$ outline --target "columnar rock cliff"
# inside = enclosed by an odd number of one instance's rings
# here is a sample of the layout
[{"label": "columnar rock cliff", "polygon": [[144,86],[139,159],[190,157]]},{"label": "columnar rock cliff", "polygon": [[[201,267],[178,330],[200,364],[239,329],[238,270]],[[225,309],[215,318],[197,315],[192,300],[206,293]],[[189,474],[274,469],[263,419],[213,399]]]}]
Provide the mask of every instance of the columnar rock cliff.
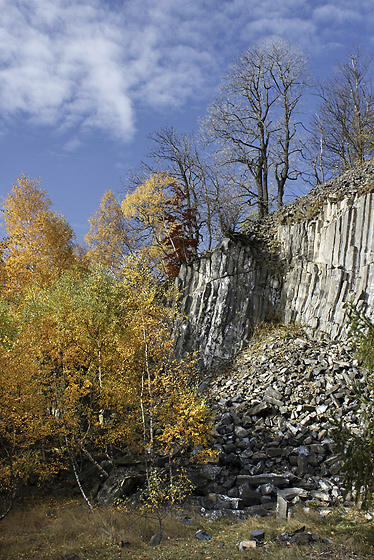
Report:
[{"label": "columnar rock cliff", "polygon": [[241,343],[249,339],[252,327],[256,322],[265,320],[279,307],[281,279],[281,270],[278,262],[267,257],[256,242],[249,244],[242,241],[225,239],[216,250],[183,268],[179,277],[178,286],[183,295],[182,304],[182,312],[187,319],[183,322],[177,344],[177,353],[199,351],[204,365],[209,368],[229,359],[241,347]]},{"label": "columnar rock cliff", "polygon": [[287,323],[296,322],[309,327],[317,336],[323,332],[334,338],[340,336],[345,330],[344,306],[349,300],[360,304],[370,317],[374,317],[374,193],[374,162],[369,162],[315,189],[278,212],[271,215],[262,223],[250,223],[243,234],[224,241],[211,253],[182,268],[177,284],[181,293],[182,312],[186,318],[182,325],[177,347],[179,354],[196,350],[200,352],[203,366],[208,369],[233,356],[249,338],[254,325],[273,316],[279,317]]}]

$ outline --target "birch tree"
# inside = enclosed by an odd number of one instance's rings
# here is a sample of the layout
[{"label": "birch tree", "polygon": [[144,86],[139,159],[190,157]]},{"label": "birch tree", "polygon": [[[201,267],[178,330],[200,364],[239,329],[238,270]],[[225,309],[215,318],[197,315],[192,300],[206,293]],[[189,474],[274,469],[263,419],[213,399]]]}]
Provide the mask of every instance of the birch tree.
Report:
[{"label": "birch tree", "polygon": [[40,182],[21,174],[4,201],[3,206],[4,211],[3,216],[6,236],[2,243],[2,273],[4,285],[4,292],[15,298],[22,293],[25,288],[35,282],[46,286],[76,262],[75,247],[75,235],[69,224],[60,216],[52,210],[52,204],[46,192],[40,188]]}]

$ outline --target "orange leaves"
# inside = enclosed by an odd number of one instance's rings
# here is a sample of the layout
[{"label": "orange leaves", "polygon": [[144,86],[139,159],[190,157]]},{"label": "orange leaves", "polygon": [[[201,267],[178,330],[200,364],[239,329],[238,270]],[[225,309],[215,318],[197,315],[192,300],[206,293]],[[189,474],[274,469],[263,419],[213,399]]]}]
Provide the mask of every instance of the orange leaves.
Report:
[{"label": "orange leaves", "polygon": [[198,238],[194,237],[197,228],[196,221],[196,212],[189,206],[186,188],[181,186],[176,181],[171,186],[172,197],[165,203],[166,211],[165,221],[167,225],[162,243],[167,253],[166,262],[166,268],[169,276],[174,277],[178,276],[181,264],[188,262],[197,254]]},{"label": "orange leaves", "polygon": [[128,228],[128,225],[123,215],[120,205],[112,192],[108,190],[104,194],[99,208],[93,217],[89,220],[90,224],[90,232],[85,236],[85,240],[89,246],[88,257],[92,263],[102,265],[115,272],[118,272],[122,265],[122,261],[133,248],[133,240]]},{"label": "orange leaves", "polygon": [[[96,451],[105,451],[110,446],[132,447],[141,450],[152,448],[169,453],[178,446],[184,449],[207,443],[209,432],[208,412],[191,387],[188,366],[173,363],[173,331],[176,321],[175,295],[169,284],[158,280],[149,267],[158,254],[170,274],[174,274],[181,261],[190,258],[194,245],[189,242],[189,228],[192,223],[182,190],[172,178],[162,174],[151,178],[125,199],[121,209],[110,192],[106,193],[98,213],[91,221],[89,257],[100,264],[90,267],[76,266],[74,235],[65,221],[51,210],[51,203],[45,192],[39,189],[39,183],[22,175],[4,202],[7,235],[0,249],[1,282],[4,288],[4,300],[0,300],[0,489],[28,479],[33,474],[42,477],[59,469],[67,457],[84,452],[87,444]],[[127,236],[130,224],[135,224],[134,234]]]},{"label": "orange leaves", "polygon": [[133,191],[127,194],[120,204],[110,190],[104,194],[99,209],[90,220],[91,226],[90,231],[85,238],[89,246],[88,256],[92,263],[101,264],[114,273],[119,274],[122,267],[127,265],[127,261],[134,255],[154,271],[173,277],[177,275],[182,262],[189,261],[196,253],[198,242],[196,235],[196,211],[190,208],[185,187],[180,186],[176,180],[166,173],[157,173],[152,175]]},{"label": "orange leaves", "polygon": [[40,183],[21,175],[3,203],[4,211],[4,220],[7,236],[3,241],[2,262],[2,272],[5,283],[5,291],[12,297],[16,296],[35,281],[46,286],[63,271],[70,267],[75,262],[74,249],[74,234],[70,227],[63,218],[51,210],[51,203],[45,191],[39,188]]},{"label": "orange leaves", "polygon": [[150,175],[148,180],[126,196],[121,205],[122,211],[125,218],[135,220],[138,225],[139,232],[143,232],[143,237],[147,239],[148,246],[153,248],[155,253],[163,264],[168,275],[173,277],[177,275],[182,262],[186,262],[196,253],[197,241],[193,235],[196,228],[196,216],[193,210],[189,207],[187,194],[182,186],[172,177],[166,173],[159,173]]}]

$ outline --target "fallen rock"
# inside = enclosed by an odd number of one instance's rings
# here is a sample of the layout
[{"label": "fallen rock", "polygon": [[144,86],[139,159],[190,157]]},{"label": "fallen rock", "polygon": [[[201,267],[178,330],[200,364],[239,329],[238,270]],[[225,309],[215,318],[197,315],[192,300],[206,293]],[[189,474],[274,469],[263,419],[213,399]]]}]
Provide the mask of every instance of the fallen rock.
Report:
[{"label": "fallen rock", "polygon": [[160,545],[162,538],[163,538],[162,531],[160,531],[158,532],[152,536],[147,545],[152,547]]},{"label": "fallen rock", "polygon": [[257,541],[255,542],[260,543],[264,542],[265,536],[265,531],[263,530],[257,529],[259,530],[254,530],[251,532],[250,539],[252,541]]},{"label": "fallen rock", "polygon": [[239,544],[239,550],[241,550],[241,551],[257,547],[257,542],[254,540],[250,540],[248,541],[241,541]]},{"label": "fallen rock", "polygon": [[203,530],[199,530],[195,533],[195,537],[200,540],[207,541],[207,540],[211,540],[212,536],[207,533]]},{"label": "fallen rock", "polygon": [[211,379],[210,384],[205,394],[216,418],[214,447],[219,451],[218,463],[221,470],[215,474],[214,480],[208,481],[205,474],[206,485],[201,493],[206,495],[211,492],[241,499],[238,508],[246,510],[273,501],[280,491],[286,492],[281,497],[286,501],[299,500],[306,501],[314,499],[323,510],[340,500],[344,490],[343,479],[340,475],[341,459],[336,453],[334,441],[330,438],[330,430],[334,421],[333,416],[344,417],[346,426],[359,430],[358,415],[360,404],[351,388],[363,375],[347,341],[310,339],[301,329],[295,336],[283,336],[281,331],[275,331],[260,341],[253,341],[248,348],[240,353],[229,370]]}]

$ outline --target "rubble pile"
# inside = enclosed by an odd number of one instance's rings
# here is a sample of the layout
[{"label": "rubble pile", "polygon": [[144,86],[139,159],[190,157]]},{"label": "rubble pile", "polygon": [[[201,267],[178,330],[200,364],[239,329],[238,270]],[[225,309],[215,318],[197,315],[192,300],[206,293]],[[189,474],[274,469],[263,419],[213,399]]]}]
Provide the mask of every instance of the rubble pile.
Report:
[{"label": "rubble pile", "polygon": [[342,479],[339,473],[340,463],[331,434],[331,426],[339,421],[359,431],[358,414],[360,406],[352,389],[354,384],[364,381],[363,372],[350,347],[346,342],[310,339],[302,330],[293,336],[289,331],[280,329],[259,342],[254,342],[238,356],[230,370],[207,380],[201,385],[215,415],[214,446],[219,453],[217,465],[206,465],[197,481],[198,490],[203,494],[202,505],[208,509],[225,508],[263,514],[277,507],[279,515],[286,516],[290,501],[311,500],[317,505],[327,507],[342,497]]}]

